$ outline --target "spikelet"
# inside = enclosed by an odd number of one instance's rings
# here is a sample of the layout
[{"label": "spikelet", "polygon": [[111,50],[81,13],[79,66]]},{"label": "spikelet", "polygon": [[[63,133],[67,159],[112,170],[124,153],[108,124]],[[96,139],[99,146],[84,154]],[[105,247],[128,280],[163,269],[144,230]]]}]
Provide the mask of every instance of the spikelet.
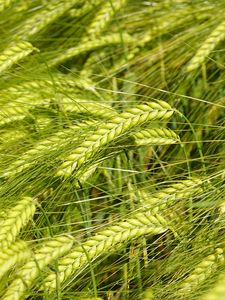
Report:
[{"label": "spikelet", "polygon": [[134,139],[135,144],[139,146],[144,145],[152,145],[156,144],[157,145],[161,145],[177,143],[179,140],[179,138],[172,130],[164,128],[155,128],[153,129],[147,129],[139,131],[131,135]]},{"label": "spikelet", "polygon": [[[65,50],[63,54],[57,56],[57,58],[50,60],[48,64],[50,66],[48,67],[53,67],[69,59],[84,53],[95,50],[99,48],[105,47],[109,45],[120,45],[122,42],[120,34],[112,34],[107,36],[101,37],[92,41],[88,41],[76,47],[70,48],[66,50]],[[136,41],[132,37],[127,34],[123,34],[123,42],[127,44],[133,43]]]},{"label": "spikelet", "polygon": [[[58,274],[57,279],[62,283],[71,276],[88,265],[89,260],[94,260],[100,255],[116,250],[132,239],[145,235],[149,235],[159,234],[165,232],[168,228],[166,221],[159,214],[154,215],[150,212],[138,213],[134,213],[134,214],[124,222],[116,222],[116,225],[109,226],[108,228],[98,233],[82,244],[82,246],[78,246],[72,249],[70,253],[59,260],[58,267]],[[50,273],[44,281],[44,285],[48,290],[52,290],[56,288],[56,273]]]},{"label": "spikelet", "polygon": [[17,204],[17,205],[10,210],[5,221],[1,223],[0,232],[0,247],[6,247],[12,243],[16,238],[20,231],[27,223],[33,216],[35,212],[35,202],[32,198],[28,197],[23,197]]},{"label": "spikelet", "polygon": [[205,41],[199,49],[195,55],[191,60],[188,65],[186,71],[189,72],[190,72],[198,68],[205,60],[213,50],[225,37],[225,21],[223,21],[217,26]]},{"label": "spikelet", "polygon": [[30,43],[25,41],[21,41],[19,42],[11,45],[3,51],[0,55],[0,74],[2,74],[9,69],[15,64],[19,62],[19,61],[23,59],[35,50],[36,52],[37,50],[37,49],[33,47],[34,46]]},{"label": "spikelet", "polygon": [[222,248],[216,248],[215,253],[208,256],[201,262],[198,265],[189,275],[188,277],[183,280],[183,282],[181,282],[179,290],[177,292],[177,296],[181,296],[184,297],[190,295],[198,288],[200,284],[203,284],[206,279],[214,273],[220,264],[224,263],[224,252]]},{"label": "spikelet", "polygon": [[25,21],[21,26],[20,24],[20,28],[16,34],[16,38],[20,38],[21,39],[26,40],[37,34],[42,30],[46,28],[49,24],[53,22],[59,18],[75,4],[76,4],[77,0],[70,0],[64,1],[56,0],[52,0],[41,10],[39,11],[30,18]]},{"label": "spikelet", "polygon": [[52,263],[61,256],[67,253],[71,248],[73,244],[73,239],[69,236],[59,236],[52,239],[40,245],[39,249],[35,251],[33,257],[32,256],[28,262],[16,273],[16,277],[13,282],[9,285],[7,290],[2,299],[9,300],[16,300],[23,299],[24,294],[29,291],[32,286],[34,281],[43,269],[47,266]]},{"label": "spikelet", "polygon": [[159,103],[149,103],[145,105],[138,105],[137,107],[128,109],[123,113],[119,115],[114,117],[108,122],[99,126],[95,133],[90,136],[87,136],[85,141],[77,148],[74,151],[71,155],[66,158],[64,162],[59,169],[56,175],[59,176],[70,176],[75,169],[78,169],[85,163],[93,157],[102,149],[110,143],[110,142],[118,140],[124,134],[128,133],[136,127],[144,124],[153,120],[161,120],[170,118],[172,116],[173,112],[172,108],[166,103],[162,101],[157,102]]},{"label": "spikelet", "polygon": [[0,253],[0,281],[4,274],[14,266],[18,264],[24,263],[27,259],[28,260],[31,255],[31,252],[26,242],[20,240],[13,243],[8,247],[5,247],[1,248]]},{"label": "spikelet", "polygon": [[86,31],[84,40],[93,39],[100,35],[100,34],[111,20],[114,15],[126,4],[127,0],[114,0],[113,2],[107,1],[103,2],[103,4],[100,9],[96,14],[96,15],[89,26],[88,27],[87,31]]}]

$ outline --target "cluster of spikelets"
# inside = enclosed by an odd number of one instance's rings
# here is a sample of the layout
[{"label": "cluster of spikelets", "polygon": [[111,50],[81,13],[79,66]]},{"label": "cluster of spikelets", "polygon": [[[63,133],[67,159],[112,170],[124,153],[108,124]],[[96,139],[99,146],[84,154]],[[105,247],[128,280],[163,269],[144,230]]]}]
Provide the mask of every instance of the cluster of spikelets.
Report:
[{"label": "cluster of spikelets", "polygon": [[[223,42],[225,25],[222,13],[218,20],[213,15],[225,6],[211,1],[196,1],[170,0],[138,3],[132,0],[75,0],[27,1],[1,0],[0,5],[2,42],[0,46],[0,221],[0,299],[76,299],[219,299],[224,292],[224,253],[225,249],[223,189],[224,167],[220,159],[224,157],[222,123],[224,103],[223,92],[216,87],[211,93],[209,86],[224,80],[220,58],[214,50]],[[208,126],[202,127],[206,111]],[[210,141],[209,148],[204,145],[205,139]]]}]

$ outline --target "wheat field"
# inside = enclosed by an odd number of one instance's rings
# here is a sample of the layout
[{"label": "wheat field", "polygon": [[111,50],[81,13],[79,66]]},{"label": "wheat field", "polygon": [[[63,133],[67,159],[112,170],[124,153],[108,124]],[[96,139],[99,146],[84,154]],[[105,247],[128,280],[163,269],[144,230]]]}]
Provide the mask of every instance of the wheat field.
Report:
[{"label": "wheat field", "polygon": [[152,1],[114,0],[0,0],[0,266],[0,300],[39,299],[76,300],[222,300],[225,296],[225,182],[225,64],[225,3],[221,0],[158,0]]}]

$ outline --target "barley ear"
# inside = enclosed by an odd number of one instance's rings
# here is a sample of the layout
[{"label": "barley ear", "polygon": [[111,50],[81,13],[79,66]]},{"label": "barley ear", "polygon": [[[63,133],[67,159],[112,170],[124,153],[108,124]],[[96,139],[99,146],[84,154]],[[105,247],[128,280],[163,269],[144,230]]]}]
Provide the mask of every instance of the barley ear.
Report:
[{"label": "barley ear", "polygon": [[17,63],[21,60],[23,59],[35,50],[35,51],[39,51],[35,48],[34,48],[32,44],[28,42],[24,41],[21,41],[17,43],[12,45],[11,45],[3,51],[0,55],[0,74],[2,74],[12,67],[13,65]]},{"label": "barley ear", "polygon": [[111,106],[100,103],[96,101],[87,101],[76,99],[75,101],[71,99],[66,97],[62,97],[60,101],[59,100],[60,110],[61,110],[66,113],[76,113],[89,114],[94,116],[92,117],[101,118],[110,118],[116,115],[117,115],[117,113]]},{"label": "barley ear", "polygon": [[146,205],[152,212],[156,213],[161,212],[166,209],[170,206],[172,206],[178,201],[189,197],[195,194],[200,193],[204,190],[202,188],[203,182],[202,180],[197,178],[193,178],[193,179],[182,180],[182,181],[172,184],[168,187],[162,190],[151,195],[147,193],[143,196],[142,200],[144,208]]},{"label": "barley ear", "polygon": [[95,133],[91,135],[86,137],[85,141],[68,156],[63,163],[59,169],[56,175],[68,177],[76,170],[96,156],[100,150],[107,146],[113,141],[117,141],[120,137],[130,133],[130,131],[135,129],[137,127],[154,120],[162,120],[170,118],[172,116],[173,112],[172,108],[166,102],[160,101],[159,102],[144,104],[136,106],[137,107],[127,109],[127,110],[119,115],[112,118],[104,124],[99,125]]},{"label": "barley ear", "polygon": [[[80,246],[74,247],[69,254],[61,258],[58,263],[58,270],[57,279],[62,283],[72,275],[74,276],[79,271],[88,266],[89,261],[92,261],[101,255],[110,251],[115,251],[127,242],[135,238],[145,235],[153,235],[162,233],[169,229],[167,223],[159,214],[153,215],[148,211],[141,213],[134,213],[125,221],[116,223],[116,224],[108,227],[89,239]],[[56,288],[56,274],[51,272],[44,281],[46,287],[49,292]]]},{"label": "barley ear", "polygon": [[[49,67],[53,67],[67,60],[77,56],[84,53],[95,50],[100,48],[109,46],[110,45],[119,45],[122,43],[120,34],[115,33],[117,34],[112,34],[107,36],[101,37],[100,38],[93,41],[88,41],[76,47],[70,48],[66,50],[65,50],[63,54],[57,56],[57,58],[53,59],[48,63]],[[123,40],[126,44],[130,44],[135,42],[135,41],[132,37],[127,34],[123,34]]]},{"label": "barley ear", "polygon": [[53,0],[48,2],[48,4],[44,6],[44,8],[25,21],[20,27],[19,31],[16,34],[16,38],[18,38],[26,40],[37,34],[42,30],[44,29],[50,24],[59,18],[77,2],[77,0],[69,0],[65,1]]},{"label": "barley ear", "polygon": [[177,292],[177,296],[183,297],[189,295],[190,295],[198,288],[200,284],[204,283],[205,280],[214,273],[220,264],[224,263],[224,253],[223,249],[219,248],[215,249],[215,253],[208,256],[201,262],[200,262],[194,270],[189,274],[187,278],[186,278],[181,282],[179,290]]},{"label": "barley ear", "polygon": [[[28,150],[22,155],[21,155],[19,159],[11,163],[10,167],[7,169],[5,171],[1,176],[2,177],[8,178],[26,170],[30,168],[38,162],[42,162],[46,156],[46,152],[48,156],[49,155],[55,152],[62,147],[64,147],[67,143],[71,143],[71,137],[75,136],[79,131],[80,137],[81,135],[80,130],[87,128],[94,124],[94,120],[89,122],[85,122],[78,124],[80,125],[75,125],[51,135],[43,140],[38,141],[32,148]],[[73,142],[75,139],[73,137]]]},{"label": "barley ear", "polygon": [[127,0],[114,0],[113,2],[109,1],[105,1],[101,7],[101,8],[96,14],[96,15],[89,26],[86,33],[85,38],[84,40],[88,40],[89,38],[93,39],[100,35],[100,34],[104,29],[110,21],[115,14],[126,4]]},{"label": "barley ear", "polygon": [[[50,100],[46,99],[39,99],[39,95],[36,95],[34,93],[32,98],[30,95],[25,95],[21,97],[18,97],[16,101],[11,100],[11,102],[4,105],[2,105],[0,112],[0,126],[8,125],[10,123],[16,121],[22,120],[26,117],[29,116],[31,111],[37,107],[45,107],[49,106],[50,102]],[[34,100],[35,95],[36,99]]]},{"label": "barley ear", "polygon": [[186,71],[189,72],[190,72],[198,68],[205,60],[213,50],[225,37],[225,21],[221,22],[214,30],[205,41],[199,49],[195,55],[191,60],[188,65]]},{"label": "barley ear", "polygon": [[35,201],[30,197],[24,197],[18,202],[16,206],[11,209],[8,214],[7,219],[3,222],[1,223],[0,232],[0,246],[2,247],[6,247],[12,243],[16,238],[22,228],[26,225],[29,220],[31,220],[35,212]]},{"label": "barley ear", "polygon": [[33,286],[34,281],[43,269],[47,266],[52,263],[61,256],[67,253],[71,248],[73,244],[73,239],[69,236],[59,236],[52,239],[46,242],[46,241],[39,245],[39,249],[36,250],[31,258],[26,263],[16,274],[15,278],[12,282],[8,287],[3,299],[11,300],[15,300],[24,299],[23,297],[26,293],[29,294],[29,289]]},{"label": "barley ear", "polygon": [[203,190],[202,186],[203,184],[203,180],[196,178],[184,180],[181,181],[170,185],[170,186],[152,194],[141,190],[137,192],[138,199],[140,199],[142,210],[148,209],[152,211],[152,213],[161,213],[178,202],[183,199],[187,199],[195,194],[200,194]]},{"label": "barley ear", "polygon": [[19,264],[23,263],[27,260],[28,260],[31,255],[31,252],[26,242],[20,240],[13,243],[8,247],[2,247],[0,253],[0,280],[7,272],[9,270],[17,264]]}]

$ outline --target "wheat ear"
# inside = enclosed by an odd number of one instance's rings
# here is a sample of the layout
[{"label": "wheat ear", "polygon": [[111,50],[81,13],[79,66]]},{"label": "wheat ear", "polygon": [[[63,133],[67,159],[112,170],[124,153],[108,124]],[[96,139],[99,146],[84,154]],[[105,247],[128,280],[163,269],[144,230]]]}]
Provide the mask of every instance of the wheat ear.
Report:
[{"label": "wheat ear", "polygon": [[71,139],[75,140],[74,136],[78,135],[78,132],[80,138],[82,134],[82,130],[86,129],[95,124],[95,121],[87,121],[63,130],[55,133],[48,137],[36,143],[32,148],[28,150],[23,154],[21,155],[19,159],[11,163],[10,167],[0,176],[7,178],[15,175],[26,170],[39,162],[43,162],[47,154],[48,155],[53,154],[61,148],[63,148],[69,143],[71,143]]},{"label": "wheat ear", "polygon": [[177,230],[175,234],[181,236],[185,235],[184,225],[186,220],[186,214],[183,212],[186,211],[186,207],[190,200],[189,199],[195,195],[200,195],[203,191],[202,184],[203,186],[203,181],[199,179],[189,179],[176,183],[172,184],[167,188],[161,188],[160,192],[151,193],[141,190],[135,190],[135,194],[133,191],[131,185],[129,189],[130,190],[132,199],[139,204],[139,211],[143,211],[148,210],[153,213],[159,213],[167,220],[171,227]]},{"label": "wheat ear", "polygon": [[90,91],[96,95],[95,87],[92,81],[85,79],[77,78],[71,78],[71,76],[67,76],[61,77],[63,76],[55,75],[53,80],[45,79],[28,81],[24,81],[19,84],[12,85],[5,89],[1,90],[1,94],[4,100],[6,94],[8,99],[10,97],[14,99],[17,95],[21,98],[33,99],[35,99],[34,94],[37,94],[38,98],[44,94],[47,98],[51,98],[55,97],[55,89],[59,90],[61,94],[71,95],[75,94],[81,90]]},{"label": "wheat ear", "polygon": [[18,38],[26,40],[38,33],[42,30],[46,28],[49,24],[53,22],[59,18],[75,4],[76,4],[77,0],[70,0],[64,1],[56,0],[52,0],[41,10],[28,19],[22,24],[21,24],[20,28],[16,34],[16,38]]},{"label": "wheat ear", "polygon": [[[178,200],[186,199],[195,194],[199,194],[203,191],[202,187],[203,183],[203,180],[196,178],[191,179],[183,180],[182,181],[172,184],[168,187],[160,190],[160,192],[150,193],[140,190],[136,191],[136,196],[138,200],[141,204],[141,208],[144,210],[147,209],[152,211],[152,213],[158,213],[158,212],[162,213],[165,209],[166,212],[168,208],[180,201]],[[132,191],[132,197],[135,196]]]},{"label": "wheat ear", "polygon": [[146,145],[155,145],[153,144],[160,145],[171,144],[179,142],[179,138],[172,130],[164,128],[155,128],[153,129],[147,129],[139,131],[131,135],[132,138],[134,138],[134,141],[137,146]]},{"label": "wheat ear", "polygon": [[35,201],[30,197],[24,197],[18,202],[16,206],[12,208],[8,214],[7,219],[1,224],[0,231],[0,246],[2,247],[6,247],[12,243],[16,238],[20,231],[27,223],[33,216],[35,212]]},{"label": "wheat ear", "polygon": [[23,263],[27,260],[28,260],[31,255],[31,252],[26,242],[20,240],[10,244],[10,246],[9,247],[5,247],[1,248],[0,255],[0,280],[8,270],[10,270],[14,265]]},{"label": "wheat ear", "polygon": [[67,253],[71,248],[73,244],[73,239],[69,236],[59,236],[52,239],[40,245],[39,249],[34,252],[34,254],[28,262],[16,273],[16,277],[10,285],[9,285],[5,294],[3,297],[4,300],[16,300],[23,299],[24,294],[29,291],[32,286],[34,281],[43,269],[47,266],[52,263],[61,256]]},{"label": "wheat ear", "polygon": [[[126,242],[144,235],[151,235],[163,233],[168,230],[168,226],[164,218],[157,214],[153,216],[151,212],[138,213],[133,214],[132,216],[125,221],[119,222],[115,225],[110,226],[106,229],[98,233],[82,244],[82,246],[78,246],[72,249],[70,253],[60,259],[58,265],[58,270],[57,279],[62,283],[72,275],[87,266],[89,261],[93,260],[104,253],[108,253],[110,251],[114,251],[121,247]],[[51,272],[44,281],[45,287],[49,290],[56,289],[56,274]]]},{"label": "wheat ear", "polygon": [[223,249],[219,248],[215,249],[215,253],[208,256],[201,262],[200,262],[194,270],[189,274],[187,278],[185,278],[183,282],[181,282],[179,290],[177,291],[177,295],[182,297],[192,293],[198,288],[200,284],[204,283],[205,280],[214,273],[220,264],[224,263],[224,253]]},{"label": "wheat ear", "polygon": [[[32,95],[27,94],[27,95],[17,97],[16,101],[11,100],[10,103],[3,104],[1,108],[0,115],[0,126],[3,126],[8,124],[12,122],[22,120],[30,114],[30,111],[38,107],[47,108],[50,104],[51,99],[40,99],[39,95],[32,94]],[[12,95],[15,97],[16,99],[16,95]]]},{"label": "wheat ear", "polygon": [[190,72],[198,68],[205,60],[213,50],[225,37],[225,20],[218,25],[205,41],[199,49],[193,58],[192,58],[187,67],[187,72]]},{"label": "wheat ear", "polygon": [[123,113],[119,115],[112,118],[108,123],[102,124],[97,128],[96,133],[86,137],[86,140],[77,148],[74,151],[71,155],[67,157],[57,172],[57,176],[70,176],[75,169],[78,169],[85,163],[94,156],[103,148],[111,142],[117,140],[126,133],[128,133],[136,127],[143,125],[143,124],[153,120],[162,120],[170,118],[172,116],[173,112],[172,108],[166,102],[160,101],[157,103],[151,103],[140,105],[134,108],[129,108]]},{"label": "wheat ear", "polygon": [[[110,45],[120,45],[122,41],[121,42],[121,38],[120,34],[115,33],[117,34],[112,34],[107,36],[101,37],[98,39],[92,41],[88,41],[79,46],[71,48],[65,50],[63,54],[59,55],[55,58],[49,61],[48,65],[50,66],[48,67],[53,67],[69,59],[84,53],[95,50],[99,48],[106,47]],[[127,34],[123,34],[123,41],[127,44],[134,43],[135,41],[132,37]]]},{"label": "wheat ear", "polygon": [[93,39],[100,35],[100,34],[111,20],[114,15],[126,4],[127,0],[115,0],[111,3],[110,1],[105,1],[98,12],[96,14],[90,25],[88,27],[87,31],[85,35],[85,39],[83,40],[87,40],[91,38]]},{"label": "wheat ear", "polygon": [[21,41],[19,42],[11,45],[3,51],[0,55],[0,74],[2,74],[9,69],[15,64],[19,62],[19,61],[23,59],[35,50],[37,51],[37,49],[33,47],[34,46],[30,43],[25,41]]},{"label": "wheat ear", "polygon": [[109,118],[113,117],[118,114],[117,113],[111,106],[95,101],[86,101],[82,99],[77,99],[73,100],[70,98],[64,96],[63,98],[63,95],[58,103],[60,107],[60,111],[61,110],[66,113],[79,113],[92,115],[93,117],[102,118]]},{"label": "wheat ear", "polygon": [[77,8],[73,8],[69,11],[69,15],[74,18],[81,18],[86,15],[91,11],[97,7],[102,3],[102,0],[91,0],[89,1],[84,1],[83,5],[78,9]]}]

